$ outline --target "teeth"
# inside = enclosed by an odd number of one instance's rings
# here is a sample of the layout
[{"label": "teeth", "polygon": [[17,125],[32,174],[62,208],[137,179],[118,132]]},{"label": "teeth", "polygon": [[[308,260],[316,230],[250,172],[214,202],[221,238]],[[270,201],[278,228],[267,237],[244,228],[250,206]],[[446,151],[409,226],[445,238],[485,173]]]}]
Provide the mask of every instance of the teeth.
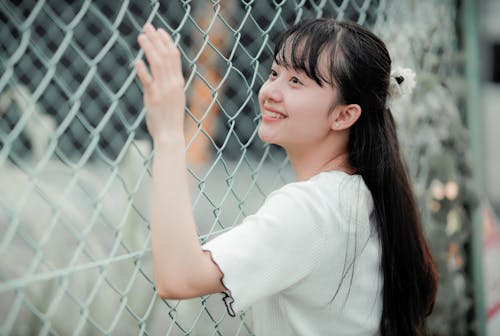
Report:
[{"label": "teeth", "polygon": [[270,117],[273,118],[279,119],[283,119],[286,117],[282,115],[282,114],[269,111],[266,110],[264,113],[265,115]]}]

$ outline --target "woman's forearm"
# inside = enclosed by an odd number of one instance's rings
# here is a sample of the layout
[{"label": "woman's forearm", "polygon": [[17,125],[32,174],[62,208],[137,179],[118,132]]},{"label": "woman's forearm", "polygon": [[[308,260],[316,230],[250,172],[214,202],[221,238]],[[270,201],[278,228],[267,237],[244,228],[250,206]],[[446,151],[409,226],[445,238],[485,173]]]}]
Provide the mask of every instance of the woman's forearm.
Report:
[{"label": "woman's forearm", "polygon": [[202,251],[198,237],[190,200],[184,148],[184,138],[182,133],[163,139],[155,141],[155,155],[153,163],[152,210],[151,222],[153,258],[157,290],[162,297],[173,298],[187,298],[222,291],[220,271],[207,254]]},{"label": "woman's forearm", "polygon": [[153,256],[156,284],[160,294],[167,292],[169,287],[182,285],[183,274],[189,272],[189,266],[194,263],[201,253],[189,199],[189,194],[184,153],[184,141],[182,134],[173,136],[169,139],[164,139],[155,143],[155,154],[153,164],[152,204],[151,223]]}]

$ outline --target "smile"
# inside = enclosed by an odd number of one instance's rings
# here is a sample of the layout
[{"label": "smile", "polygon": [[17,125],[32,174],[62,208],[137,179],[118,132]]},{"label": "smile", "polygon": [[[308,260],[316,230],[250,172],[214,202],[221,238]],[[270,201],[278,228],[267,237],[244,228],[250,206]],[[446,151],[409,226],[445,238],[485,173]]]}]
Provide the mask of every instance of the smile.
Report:
[{"label": "smile", "polygon": [[282,119],[287,118],[283,114],[266,110],[264,110],[262,114],[263,118],[264,117],[275,119]]},{"label": "smile", "polygon": [[265,121],[275,121],[287,118],[287,116],[270,106],[263,106],[262,111],[262,119]]}]

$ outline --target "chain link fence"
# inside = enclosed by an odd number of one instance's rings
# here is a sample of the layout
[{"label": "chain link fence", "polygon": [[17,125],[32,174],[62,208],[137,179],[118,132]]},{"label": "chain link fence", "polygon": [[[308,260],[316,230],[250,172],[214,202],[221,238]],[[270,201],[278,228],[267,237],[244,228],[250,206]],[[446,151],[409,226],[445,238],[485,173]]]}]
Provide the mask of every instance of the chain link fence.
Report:
[{"label": "chain link fence", "polygon": [[146,21],[172,32],[181,50],[186,78],[188,105],[185,128],[193,206],[202,242],[228,229],[256,210],[270,191],[294,179],[285,155],[279,148],[262,144],[255,132],[260,118],[256,93],[267,76],[272,57],[273,41],[286,27],[304,18],[325,16],[352,20],[374,29],[387,42],[395,64],[413,67],[418,73],[419,88],[411,101],[403,101],[394,110],[424,215],[426,228],[442,274],[439,298],[429,324],[436,335],[465,335],[471,326],[466,317],[472,305],[466,271],[467,259],[464,249],[470,236],[468,211],[474,204],[469,179],[470,171],[466,153],[467,141],[460,114],[462,53],[457,34],[457,2],[448,0],[396,1],[373,0],[287,1],[185,1],[85,1],[0,1],[0,335],[137,334],[160,335],[252,335],[251,311],[230,319],[217,295],[182,301],[161,300],[154,291],[150,250],[149,207],[151,144],[145,128],[141,90],[132,67],[136,59],[142,56],[135,39]]}]

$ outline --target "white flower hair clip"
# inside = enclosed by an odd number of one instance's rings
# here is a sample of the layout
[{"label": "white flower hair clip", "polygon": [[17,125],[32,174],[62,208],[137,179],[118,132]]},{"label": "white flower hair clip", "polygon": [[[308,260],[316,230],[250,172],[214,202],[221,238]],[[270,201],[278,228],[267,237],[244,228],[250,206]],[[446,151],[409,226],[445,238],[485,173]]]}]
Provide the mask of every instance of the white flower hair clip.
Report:
[{"label": "white flower hair clip", "polygon": [[416,75],[412,69],[408,68],[397,67],[391,71],[388,92],[387,102],[386,107],[391,106],[392,102],[400,98],[401,96],[410,95],[416,85],[415,79]]}]

